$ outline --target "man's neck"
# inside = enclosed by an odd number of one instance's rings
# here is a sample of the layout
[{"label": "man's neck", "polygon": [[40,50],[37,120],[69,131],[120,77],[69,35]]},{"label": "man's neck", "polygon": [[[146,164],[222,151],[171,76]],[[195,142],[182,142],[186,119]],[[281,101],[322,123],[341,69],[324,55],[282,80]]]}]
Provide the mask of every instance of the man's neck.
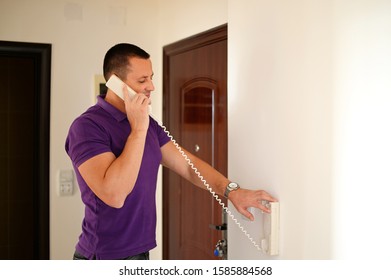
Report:
[{"label": "man's neck", "polygon": [[119,110],[124,113],[126,113],[125,104],[123,100],[110,90],[108,90],[104,100]]}]

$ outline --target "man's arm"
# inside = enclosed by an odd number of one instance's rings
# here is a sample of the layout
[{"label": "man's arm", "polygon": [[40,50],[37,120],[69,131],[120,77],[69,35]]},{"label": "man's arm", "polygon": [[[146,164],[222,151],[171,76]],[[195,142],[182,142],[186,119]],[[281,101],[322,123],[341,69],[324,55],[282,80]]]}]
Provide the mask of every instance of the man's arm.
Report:
[{"label": "man's arm", "polygon": [[[240,188],[237,190],[229,193],[228,198],[239,212],[251,220],[253,220],[253,215],[246,209],[250,207],[255,207],[267,212],[271,212],[268,208],[261,204],[261,200],[272,201],[278,201],[266,192],[262,190],[256,190],[256,191]],[[179,152],[173,143],[170,141],[161,148],[162,152],[162,164],[166,167],[172,170],[195,185],[205,189],[205,186],[194,172],[185,159]],[[212,189],[219,195],[223,196],[226,187],[229,183],[231,181],[224,176],[207,163],[182,148],[185,153],[207,182]]]},{"label": "man's arm", "polygon": [[[123,87],[124,92],[125,110],[132,130],[128,137],[123,150],[120,156],[117,159],[114,154],[110,152],[100,154],[86,161],[78,167],[81,175],[93,192],[104,202],[111,207],[120,208],[122,207],[126,198],[133,189],[138,176],[144,151],[147,132],[149,125],[148,105],[149,103],[148,98],[142,94],[138,94],[131,99]],[[109,90],[107,94],[112,96],[116,95]]]},{"label": "man's arm", "polygon": [[140,169],[145,143],[146,132],[136,132],[130,134],[128,138],[123,151],[117,159],[114,154],[110,152],[103,153],[88,160],[79,166],[79,172],[90,188],[101,200],[111,207],[120,208],[122,207],[127,196],[133,189]]}]

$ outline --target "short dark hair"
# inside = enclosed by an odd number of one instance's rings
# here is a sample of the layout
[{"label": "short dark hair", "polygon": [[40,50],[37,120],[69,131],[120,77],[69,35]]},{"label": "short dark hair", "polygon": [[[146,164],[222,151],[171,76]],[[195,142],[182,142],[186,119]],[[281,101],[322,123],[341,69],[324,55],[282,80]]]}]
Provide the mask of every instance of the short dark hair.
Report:
[{"label": "short dark hair", "polygon": [[110,48],[107,52],[104,58],[103,67],[103,72],[106,82],[112,74],[116,74],[120,79],[125,80],[128,70],[129,62],[129,58],[136,57],[145,59],[149,59],[150,55],[145,51],[139,47],[135,45],[127,43],[120,43]]}]

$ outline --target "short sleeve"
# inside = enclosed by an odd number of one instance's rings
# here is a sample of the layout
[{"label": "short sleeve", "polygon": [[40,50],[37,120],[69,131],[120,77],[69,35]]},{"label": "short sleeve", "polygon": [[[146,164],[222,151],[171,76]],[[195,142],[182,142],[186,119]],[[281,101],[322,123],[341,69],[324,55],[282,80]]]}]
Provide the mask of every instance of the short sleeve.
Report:
[{"label": "short sleeve", "polygon": [[160,147],[164,146],[166,143],[170,141],[170,139],[166,132],[157,122],[157,121],[152,118],[151,119],[153,125],[154,125],[157,135]]},{"label": "short sleeve", "polygon": [[96,122],[88,118],[77,118],[71,126],[66,140],[65,149],[67,153],[76,167],[78,167],[83,163],[89,159],[99,154],[107,152],[111,152],[110,143],[110,138],[107,132]]}]

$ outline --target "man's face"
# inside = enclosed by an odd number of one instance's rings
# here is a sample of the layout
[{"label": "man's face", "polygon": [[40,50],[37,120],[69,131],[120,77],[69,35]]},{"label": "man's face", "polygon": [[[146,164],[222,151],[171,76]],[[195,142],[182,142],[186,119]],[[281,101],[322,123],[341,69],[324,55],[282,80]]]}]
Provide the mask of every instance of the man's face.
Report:
[{"label": "man's face", "polygon": [[123,81],[135,91],[139,93],[145,94],[149,99],[152,92],[155,88],[152,80],[153,76],[152,64],[150,59],[145,59],[134,57],[129,59],[129,63],[130,67],[125,81]]}]

